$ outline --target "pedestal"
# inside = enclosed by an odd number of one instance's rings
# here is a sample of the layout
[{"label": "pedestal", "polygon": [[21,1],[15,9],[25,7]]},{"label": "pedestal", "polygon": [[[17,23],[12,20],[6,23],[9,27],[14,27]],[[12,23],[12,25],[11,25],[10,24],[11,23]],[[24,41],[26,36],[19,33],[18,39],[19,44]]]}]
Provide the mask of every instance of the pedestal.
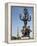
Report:
[{"label": "pedestal", "polygon": [[22,40],[28,40],[30,38],[28,37],[21,37]]}]

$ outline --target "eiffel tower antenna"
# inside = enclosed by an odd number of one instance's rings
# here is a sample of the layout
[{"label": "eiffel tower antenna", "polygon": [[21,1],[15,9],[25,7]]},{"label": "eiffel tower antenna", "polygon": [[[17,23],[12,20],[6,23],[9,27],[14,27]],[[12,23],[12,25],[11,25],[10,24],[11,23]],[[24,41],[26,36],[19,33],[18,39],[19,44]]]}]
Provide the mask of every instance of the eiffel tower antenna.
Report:
[{"label": "eiffel tower antenna", "polygon": [[19,37],[19,28],[17,26],[17,37]]}]

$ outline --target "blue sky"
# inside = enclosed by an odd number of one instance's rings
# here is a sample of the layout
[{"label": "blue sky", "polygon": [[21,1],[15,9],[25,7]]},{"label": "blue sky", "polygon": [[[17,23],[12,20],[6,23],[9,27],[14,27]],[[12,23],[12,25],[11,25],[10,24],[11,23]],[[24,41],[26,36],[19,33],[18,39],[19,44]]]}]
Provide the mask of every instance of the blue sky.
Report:
[{"label": "blue sky", "polygon": [[[13,36],[17,36],[17,26],[19,29],[19,33],[21,33],[22,28],[24,24],[23,21],[20,20],[19,15],[20,14],[24,15],[23,14],[23,11],[24,7],[14,6],[10,8],[12,9],[11,10],[12,22],[12,34]],[[33,10],[32,6],[30,9],[30,7],[26,7],[28,10],[30,16],[31,14],[31,18],[32,16],[32,8]],[[29,23],[28,21],[28,25],[30,25],[31,30],[32,28],[32,19],[31,20]]]}]

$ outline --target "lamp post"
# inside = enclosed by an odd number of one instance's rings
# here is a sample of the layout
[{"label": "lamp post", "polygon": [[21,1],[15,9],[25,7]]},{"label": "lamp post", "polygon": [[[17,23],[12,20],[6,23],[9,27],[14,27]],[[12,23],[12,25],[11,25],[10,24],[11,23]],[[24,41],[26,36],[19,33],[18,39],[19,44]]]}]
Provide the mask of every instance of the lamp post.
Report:
[{"label": "lamp post", "polygon": [[[25,27],[27,27],[27,23],[31,21],[31,17],[28,12],[28,9],[26,8],[25,7],[23,11],[25,12],[23,12],[24,16],[20,14],[20,20],[24,22],[24,25],[22,31],[23,37],[28,36],[30,34],[30,31],[29,33],[28,35],[28,30],[29,32],[30,30]],[[23,17],[22,18],[22,16],[23,16]],[[24,31],[24,29],[25,29],[25,30]]]}]

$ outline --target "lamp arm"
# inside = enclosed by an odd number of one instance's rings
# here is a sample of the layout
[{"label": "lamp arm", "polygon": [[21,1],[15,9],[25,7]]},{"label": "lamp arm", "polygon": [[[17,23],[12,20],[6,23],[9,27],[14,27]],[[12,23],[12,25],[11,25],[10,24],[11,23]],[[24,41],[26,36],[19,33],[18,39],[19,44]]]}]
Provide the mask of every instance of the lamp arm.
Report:
[{"label": "lamp arm", "polygon": [[29,18],[28,17],[28,21],[31,21],[31,15],[29,20]]},{"label": "lamp arm", "polygon": [[20,13],[20,20],[24,21],[23,20],[21,17],[22,17]]}]

